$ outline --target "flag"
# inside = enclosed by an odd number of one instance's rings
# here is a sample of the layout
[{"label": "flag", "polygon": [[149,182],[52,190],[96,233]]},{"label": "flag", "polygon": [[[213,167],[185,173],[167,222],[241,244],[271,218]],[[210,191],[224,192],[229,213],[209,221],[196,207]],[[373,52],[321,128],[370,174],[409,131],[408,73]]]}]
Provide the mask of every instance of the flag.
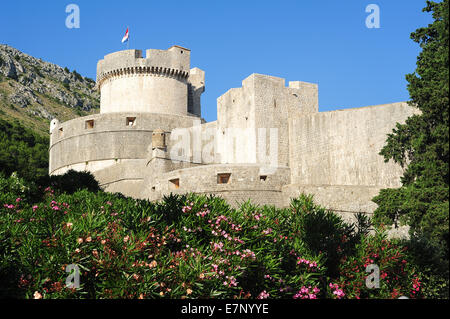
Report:
[{"label": "flag", "polygon": [[122,40],[122,43],[127,42],[129,39],[129,32],[128,27],[125,34],[125,35]]}]

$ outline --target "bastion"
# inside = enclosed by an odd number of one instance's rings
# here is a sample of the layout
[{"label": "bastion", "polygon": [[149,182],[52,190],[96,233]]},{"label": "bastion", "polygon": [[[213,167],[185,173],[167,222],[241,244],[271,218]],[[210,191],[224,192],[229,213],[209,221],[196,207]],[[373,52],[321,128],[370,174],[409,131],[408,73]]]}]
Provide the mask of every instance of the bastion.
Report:
[{"label": "bastion", "polygon": [[350,218],[357,212],[372,213],[377,206],[370,200],[383,188],[400,186],[401,167],[391,162],[385,163],[379,152],[397,122],[401,123],[417,111],[404,102],[319,113],[318,84],[291,80],[286,86],[285,79],[254,73],[242,81],[242,87],[230,89],[217,99],[217,121],[206,123],[201,117],[201,95],[205,89],[205,71],[190,67],[190,50],[179,46],[173,46],[167,50],[147,50],[144,58],[141,50],[128,50],[111,53],[98,62],[96,88],[101,92],[100,113],[61,123],[56,119],[51,122],[50,157],[49,173],[53,175],[62,174],[71,169],[92,172],[105,191],[122,193],[128,196],[156,201],[171,193],[186,193],[213,194],[225,198],[234,206],[248,200],[260,205],[289,206],[290,199],[302,193],[313,194],[319,203]]}]

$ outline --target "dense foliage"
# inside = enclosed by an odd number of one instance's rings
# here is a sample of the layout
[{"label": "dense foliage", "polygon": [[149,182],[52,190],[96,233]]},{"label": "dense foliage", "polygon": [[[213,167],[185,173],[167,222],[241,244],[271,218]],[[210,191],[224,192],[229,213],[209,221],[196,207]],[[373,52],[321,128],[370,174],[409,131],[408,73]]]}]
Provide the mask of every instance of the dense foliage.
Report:
[{"label": "dense foliage", "polygon": [[[403,295],[413,298],[423,297],[428,288],[418,274],[404,243],[388,240],[381,229],[369,236],[369,224],[366,218],[354,225],[345,224],[339,216],[314,204],[312,198],[304,195],[292,201],[290,209],[277,209],[273,207],[257,207],[248,202],[233,210],[222,198],[189,195],[168,197],[158,203],[128,198],[121,195],[83,189],[70,194],[57,189],[45,188],[42,200],[34,203],[20,177],[0,178],[0,295],[22,298],[275,298],[304,299],[327,298],[394,298]],[[365,283],[367,275],[366,266],[373,263],[380,267],[380,288],[369,289]],[[66,266],[76,264],[81,271],[79,288],[66,288]],[[439,292],[434,292],[429,297],[437,297]]]},{"label": "dense foliage", "polygon": [[45,177],[48,173],[48,151],[49,139],[39,135],[32,130],[25,127],[16,121],[10,122],[0,119],[0,173],[9,176],[14,172],[29,181],[33,181]]},{"label": "dense foliage", "polygon": [[[418,109],[420,113],[407,119],[405,124],[398,124],[396,128],[388,137],[387,142],[380,154],[384,156],[386,161],[392,159],[404,168],[404,174],[402,178],[402,187],[395,189],[383,189],[374,200],[379,206],[375,213],[375,221],[379,224],[389,224],[400,222],[410,225],[411,236],[416,237],[418,242],[426,242],[438,256],[437,260],[447,263],[447,277],[448,279],[449,225],[449,1],[445,0],[438,3],[428,0],[424,12],[432,12],[434,21],[429,26],[417,29],[411,36],[414,41],[420,44],[422,51],[418,57],[415,73],[407,75],[408,87],[411,99],[410,104]],[[429,269],[437,266],[429,263]]]}]

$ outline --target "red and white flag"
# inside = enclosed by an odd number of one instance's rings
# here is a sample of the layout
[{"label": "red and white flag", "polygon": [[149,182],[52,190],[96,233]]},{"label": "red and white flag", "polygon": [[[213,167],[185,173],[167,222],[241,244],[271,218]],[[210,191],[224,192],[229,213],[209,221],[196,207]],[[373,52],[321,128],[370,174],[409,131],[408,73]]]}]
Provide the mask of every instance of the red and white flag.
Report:
[{"label": "red and white flag", "polygon": [[122,43],[127,42],[129,39],[129,32],[128,27],[125,34],[125,35],[122,40]]}]

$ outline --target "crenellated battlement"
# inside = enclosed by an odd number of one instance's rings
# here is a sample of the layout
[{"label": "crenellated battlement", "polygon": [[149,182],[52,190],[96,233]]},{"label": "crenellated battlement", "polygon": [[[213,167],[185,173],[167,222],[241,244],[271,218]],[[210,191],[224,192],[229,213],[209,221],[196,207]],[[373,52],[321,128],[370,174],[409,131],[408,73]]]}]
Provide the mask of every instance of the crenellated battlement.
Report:
[{"label": "crenellated battlement", "polygon": [[97,88],[100,89],[104,81],[111,78],[126,75],[151,75],[172,77],[181,80],[185,80],[189,77],[190,69],[190,50],[179,46],[173,46],[167,50],[150,49],[146,50],[146,57],[142,57],[142,50],[126,50],[112,53],[107,55],[97,63]]},{"label": "crenellated battlement", "polygon": [[105,56],[97,65],[97,81],[96,88],[101,91],[100,113],[135,112],[176,114],[185,115],[192,114],[201,116],[200,97],[204,90],[204,72],[196,68],[190,70],[190,50],[179,46],[173,46],[166,50],[148,49],[144,58],[141,50],[126,50],[112,53]]}]

